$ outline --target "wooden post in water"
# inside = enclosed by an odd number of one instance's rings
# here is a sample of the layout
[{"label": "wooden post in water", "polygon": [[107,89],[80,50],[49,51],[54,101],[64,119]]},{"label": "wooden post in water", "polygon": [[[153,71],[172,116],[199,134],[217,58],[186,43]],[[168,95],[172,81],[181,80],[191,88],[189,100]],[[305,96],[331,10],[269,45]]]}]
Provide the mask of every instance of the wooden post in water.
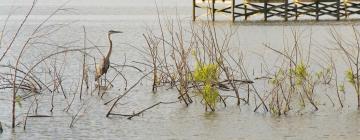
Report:
[{"label": "wooden post in water", "polygon": [[265,0],[264,5],[264,10],[263,8],[264,12],[264,20],[267,21],[267,15],[268,9],[267,11],[268,0]]},{"label": "wooden post in water", "polygon": [[244,9],[245,21],[246,21],[248,17],[247,12],[247,1],[245,0],[244,5]]},{"label": "wooden post in water", "polygon": [[347,5],[347,0],[345,0],[344,3],[344,9],[345,13],[344,11],[345,17],[346,20],[348,18]]},{"label": "wooden post in water", "polygon": [[235,22],[235,12],[234,14],[235,10],[235,0],[232,0],[231,5],[231,10],[232,22]]},{"label": "wooden post in water", "polygon": [[215,11],[216,13],[215,8],[215,0],[212,0],[212,10],[211,8],[212,16],[212,21],[215,21]]},{"label": "wooden post in water", "polygon": [[193,4],[192,15],[192,20],[195,21],[196,19],[196,12],[195,14],[196,6],[196,0],[193,0]]},{"label": "wooden post in water", "polygon": [[295,20],[297,20],[299,15],[298,14],[298,9],[297,11],[298,5],[297,1],[296,3],[295,1]]},{"label": "wooden post in water", "polygon": [[318,22],[319,18],[319,10],[320,12],[319,7],[319,0],[316,0],[315,4],[316,6],[316,19]]},{"label": "wooden post in water", "polygon": [[288,0],[285,0],[285,21],[288,21]]},{"label": "wooden post in water", "polygon": [[337,15],[337,20],[340,20],[340,0],[337,0],[337,7],[336,5],[337,9],[337,12],[336,15],[337,13],[336,17]]}]

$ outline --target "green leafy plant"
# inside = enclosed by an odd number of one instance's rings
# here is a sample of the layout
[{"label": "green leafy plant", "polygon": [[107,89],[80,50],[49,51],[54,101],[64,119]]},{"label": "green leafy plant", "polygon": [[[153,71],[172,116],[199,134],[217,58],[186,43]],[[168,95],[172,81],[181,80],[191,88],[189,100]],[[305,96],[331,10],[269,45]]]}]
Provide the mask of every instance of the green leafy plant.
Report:
[{"label": "green leafy plant", "polygon": [[218,65],[214,64],[203,64],[198,62],[195,68],[194,75],[193,73],[195,82],[202,83],[204,86],[200,89],[202,96],[205,101],[206,105],[206,109],[208,107],[213,111],[215,111],[216,103],[219,96],[219,94],[218,89],[214,86],[218,81],[219,73],[219,69]]},{"label": "green leafy plant", "polygon": [[342,85],[339,85],[339,91],[343,93],[345,93],[345,88],[344,84],[340,84]]},{"label": "green leafy plant", "polygon": [[309,72],[308,72],[306,67],[304,63],[300,62],[302,63],[296,65],[293,69],[291,69],[292,74],[294,74],[296,81],[296,85],[302,85],[303,83],[309,75]]},{"label": "green leafy plant", "polygon": [[360,108],[360,81],[358,77],[358,72],[354,71],[357,73],[353,73],[355,72],[351,69],[348,69],[347,71],[346,69],[345,76],[347,80],[353,87],[355,89],[358,101],[358,108]]},{"label": "green leafy plant", "polygon": [[15,99],[15,101],[19,106],[20,108],[22,106],[21,101],[22,101],[22,97],[18,95],[17,95]]},{"label": "green leafy plant", "polygon": [[346,80],[347,78],[348,82],[354,86],[355,86],[355,77],[352,70],[351,69],[347,69],[349,70],[346,70],[345,74],[346,76]]}]

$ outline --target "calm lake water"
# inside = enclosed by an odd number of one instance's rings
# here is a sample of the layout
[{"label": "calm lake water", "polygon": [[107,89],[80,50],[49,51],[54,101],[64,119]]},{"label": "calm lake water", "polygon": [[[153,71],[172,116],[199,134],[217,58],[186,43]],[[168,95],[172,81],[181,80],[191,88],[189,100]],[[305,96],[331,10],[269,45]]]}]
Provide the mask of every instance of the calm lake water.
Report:
[{"label": "calm lake water", "polygon": [[[0,136],[0,140],[15,139],[154,139],[287,139],[360,139],[360,113],[356,108],[356,102],[352,90],[350,90],[342,110],[336,102],[334,108],[325,95],[319,95],[319,111],[314,112],[310,110],[294,111],[287,116],[275,117],[268,113],[260,111],[253,112],[254,107],[245,105],[236,106],[234,101],[229,101],[227,108],[219,104],[216,112],[205,112],[203,106],[199,100],[187,107],[181,103],[158,106],[131,120],[121,117],[114,117],[106,118],[105,116],[110,107],[103,104],[123,92],[122,86],[114,86],[102,99],[98,96],[87,94],[83,102],[79,102],[76,96],[74,106],[67,112],[63,111],[72,98],[64,99],[62,94],[55,94],[55,108],[52,114],[50,111],[51,94],[46,94],[39,96],[39,106],[38,115],[50,115],[54,117],[40,118],[28,118],[27,130],[23,130],[21,123],[15,130],[11,130],[11,90],[0,91],[0,120],[3,125],[4,131]],[[159,31],[157,7],[161,18],[169,18],[180,21],[186,28],[193,24],[201,24],[201,21],[191,23],[191,0],[118,0],[71,0],[64,6],[65,10],[53,16],[45,25],[59,24],[66,25],[53,34],[38,41],[70,47],[68,48],[82,46],[83,34],[83,27],[85,27],[88,39],[98,46],[107,46],[106,34],[109,29],[120,30],[125,34],[114,35],[114,51],[111,57],[111,61],[121,65],[125,57],[129,63],[134,60],[139,61],[143,60],[143,56],[135,49],[127,44],[141,48],[146,45],[142,35],[150,28],[156,32]],[[330,33],[331,29],[336,29],[342,37],[350,40],[353,38],[351,24],[357,28],[359,21],[323,21],[319,22],[309,21],[290,22],[286,23],[278,21],[265,23],[261,22],[239,22],[233,23],[226,21],[216,21],[215,26],[219,28],[220,32],[235,31],[234,37],[231,48],[234,53],[241,51],[245,57],[245,63],[253,78],[264,74],[259,68],[265,64],[272,66],[277,64],[277,54],[265,48],[264,44],[279,49],[293,44],[292,31],[298,31],[300,40],[300,45],[307,48],[310,44],[313,49],[311,63],[315,65],[321,63],[323,56],[317,53],[325,49],[330,49],[335,46]],[[115,110],[121,113],[130,114],[160,101],[174,101],[178,95],[177,91],[172,89],[160,89],[158,93],[152,94],[149,80],[145,80],[126,97]],[[5,41],[10,39],[24,17],[31,4],[32,0],[0,0],[0,25],[4,24],[9,13],[12,15],[7,23],[7,31],[4,35]],[[66,2],[65,0],[40,0],[25,25],[19,38],[14,44],[21,45],[26,37],[59,6]],[[54,48],[50,45],[34,43],[33,48],[26,52],[24,62],[31,63],[41,54],[45,55]],[[70,53],[67,57],[74,63],[68,63],[65,75],[76,78],[80,76],[81,60]],[[28,99],[18,106],[17,119],[21,122],[33,99]],[[135,82],[141,76],[135,71],[126,71],[130,85]],[[344,71],[347,67],[341,56],[334,53],[334,57],[339,65],[338,71]],[[67,79],[66,83],[68,91],[76,89],[77,83]],[[69,128],[72,118],[80,110],[78,120],[73,128]],[[323,90],[320,94],[327,93],[336,101],[335,92]],[[14,48],[10,53],[17,57],[19,49]],[[115,81],[113,85],[120,85],[122,81]],[[67,93],[69,97],[74,97],[73,93]],[[90,53],[96,54],[96,50],[90,50]],[[100,47],[104,53],[107,48]],[[0,51],[4,51],[5,47],[1,46]],[[341,77],[339,81],[347,81]],[[10,63],[13,58],[7,58]],[[245,91],[240,95],[245,96]],[[101,56],[96,55],[97,60]],[[150,70],[143,67],[142,70]],[[35,112],[31,109],[31,113]]]}]

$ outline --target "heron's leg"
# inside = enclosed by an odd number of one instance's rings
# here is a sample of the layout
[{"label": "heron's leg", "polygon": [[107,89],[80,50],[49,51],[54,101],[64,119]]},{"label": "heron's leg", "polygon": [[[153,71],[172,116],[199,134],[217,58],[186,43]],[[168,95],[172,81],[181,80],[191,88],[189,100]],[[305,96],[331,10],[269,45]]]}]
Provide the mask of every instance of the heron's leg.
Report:
[{"label": "heron's leg", "polygon": [[102,78],[98,79],[98,86],[97,84],[98,91],[98,95],[100,95],[100,89],[101,91],[100,87],[101,88],[102,79],[100,79]]},{"label": "heron's leg", "polygon": [[107,83],[106,73],[104,74],[105,80],[105,85],[103,86],[107,86],[106,81]]},{"label": "heron's leg", "polygon": [[103,76],[102,83],[102,88],[104,85],[104,78]]},{"label": "heron's leg", "polygon": [[97,81],[97,88],[99,88],[100,84],[99,78]]}]

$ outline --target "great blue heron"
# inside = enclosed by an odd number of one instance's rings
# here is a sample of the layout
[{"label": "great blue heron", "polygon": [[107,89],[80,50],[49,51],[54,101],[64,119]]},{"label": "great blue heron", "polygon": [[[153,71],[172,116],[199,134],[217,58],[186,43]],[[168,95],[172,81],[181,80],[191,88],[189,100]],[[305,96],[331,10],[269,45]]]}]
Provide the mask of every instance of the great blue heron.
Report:
[{"label": "great blue heron", "polygon": [[109,48],[108,53],[104,56],[103,57],[100,61],[99,64],[96,65],[96,68],[95,81],[99,82],[99,78],[103,75],[105,76],[105,83],[106,81],[106,74],[110,66],[110,57],[112,50],[112,44],[111,35],[114,34],[118,33],[122,33],[121,31],[117,31],[111,30],[108,32]]}]

